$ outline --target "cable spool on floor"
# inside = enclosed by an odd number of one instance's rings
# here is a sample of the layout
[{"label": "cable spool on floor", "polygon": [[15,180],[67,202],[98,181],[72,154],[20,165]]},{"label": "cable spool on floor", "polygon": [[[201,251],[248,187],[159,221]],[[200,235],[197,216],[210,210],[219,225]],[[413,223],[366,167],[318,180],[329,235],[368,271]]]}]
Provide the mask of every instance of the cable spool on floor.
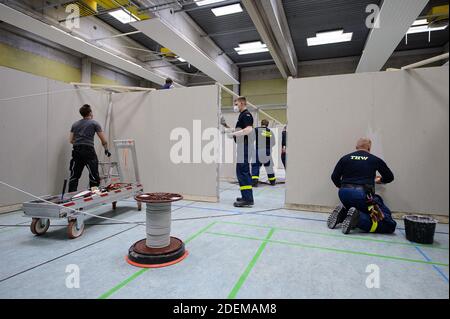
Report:
[{"label": "cable spool on floor", "polygon": [[178,201],[183,199],[182,195],[167,193],[149,193],[136,196],[135,200],[146,205],[146,229],[147,235],[146,239],[141,240],[137,242],[130,247],[128,255],[126,259],[128,263],[134,266],[144,268],[159,268],[169,266],[178,263],[187,257],[188,253],[185,249],[185,245],[180,239],[170,236],[171,226],[171,210],[172,202]]}]

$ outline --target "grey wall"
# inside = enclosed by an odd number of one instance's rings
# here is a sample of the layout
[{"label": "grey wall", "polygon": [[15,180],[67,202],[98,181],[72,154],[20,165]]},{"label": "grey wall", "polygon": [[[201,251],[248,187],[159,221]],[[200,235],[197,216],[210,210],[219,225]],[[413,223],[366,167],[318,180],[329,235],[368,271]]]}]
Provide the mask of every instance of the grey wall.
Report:
[{"label": "grey wall", "polygon": [[383,157],[394,172],[396,179],[394,183],[377,188],[393,211],[428,213],[449,215],[449,71],[448,66],[407,71],[369,73],[288,80],[288,118],[289,122],[287,187],[286,204],[333,206],[338,203],[336,190],[330,179],[331,172],[340,157],[353,151],[356,140],[363,135],[373,138],[373,154]]},{"label": "grey wall", "polygon": [[[193,139],[193,120],[201,120],[202,129],[218,127],[219,95],[218,86],[205,86],[203,87],[183,88],[170,90],[156,91],[149,93],[134,93],[114,94],[113,99],[112,132],[116,139],[132,138],[136,140],[139,170],[145,191],[152,192],[174,192],[183,194],[188,198],[211,201],[218,201],[218,164],[194,163],[173,164],[170,157],[170,150],[178,142],[169,140],[171,131],[176,128],[186,128]],[[191,145],[191,159],[192,157],[192,143]],[[202,142],[203,146],[208,142]]]},{"label": "grey wall", "polygon": [[[357,67],[361,56],[351,56],[349,57],[303,61],[298,62],[298,78],[347,74],[351,74],[355,73]],[[448,51],[448,45],[441,47],[402,51],[395,51],[383,67],[383,71],[389,68],[400,68],[406,65],[410,64],[436,56]],[[271,65],[253,66],[247,67],[243,66],[241,70],[241,82],[260,80],[278,79],[282,78],[281,74],[275,64],[269,64]],[[441,61],[428,66],[439,66],[443,64]]]},{"label": "grey wall", "polygon": [[[80,118],[78,111],[79,107],[86,102],[92,105],[95,115],[103,126],[107,102],[107,94],[87,89],[75,91],[73,86],[0,66],[0,123],[0,180],[13,185],[36,195],[43,195],[57,193],[61,191],[64,178],[68,175],[68,171],[71,152],[71,146],[68,141],[71,124]],[[0,185],[0,206],[15,204],[32,198]],[[86,173],[79,185],[87,185]],[[47,93],[33,96],[26,96],[40,93]],[[23,96],[20,98],[9,98]]]}]

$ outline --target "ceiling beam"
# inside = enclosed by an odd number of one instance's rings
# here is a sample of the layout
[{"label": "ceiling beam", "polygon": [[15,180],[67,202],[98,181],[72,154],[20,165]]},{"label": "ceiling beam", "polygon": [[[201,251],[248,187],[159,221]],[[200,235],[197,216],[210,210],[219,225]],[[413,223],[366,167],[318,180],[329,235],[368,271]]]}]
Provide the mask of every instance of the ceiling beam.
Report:
[{"label": "ceiling beam", "polygon": [[267,46],[280,72],[285,79],[291,76],[297,77],[297,57],[290,31],[283,5],[282,0],[243,0],[242,2],[250,16],[263,41]]},{"label": "ceiling beam", "polygon": [[0,20],[16,27],[34,34],[45,39],[61,45],[90,57],[114,66],[122,70],[130,73],[142,78],[161,85],[165,84],[165,77],[161,75],[151,71],[136,63],[125,59],[87,42],[79,37],[76,37],[54,26],[49,25],[23,13],[3,4],[0,4]]},{"label": "ceiling beam", "polygon": [[357,73],[366,72],[375,72],[380,71],[391,56],[413,23],[421,13],[427,4],[429,0],[384,0],[379,15],[380,27],[372,29],[366,42],[366,45],[356,71]]},{"label": "ceiling beam", "polygon": [[166,10],[158,11],[152,19],[135,22],[130,24],[144,34],[172,51],[172,52],[181,57],[214,80],[225,85],[235,84],[239,84],[238,78],[239,74],[238,68],[228,56],[210,39],[206,37],[204,32],[200,28],[187,14],[183,12],[175,13],[170,9]]}]

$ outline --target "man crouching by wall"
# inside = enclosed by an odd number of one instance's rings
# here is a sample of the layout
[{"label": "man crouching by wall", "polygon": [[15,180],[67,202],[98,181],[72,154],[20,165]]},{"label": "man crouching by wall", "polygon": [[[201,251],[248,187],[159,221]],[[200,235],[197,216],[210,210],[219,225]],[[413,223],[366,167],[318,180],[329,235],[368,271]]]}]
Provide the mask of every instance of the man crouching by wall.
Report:
[{"label": "man crouching by wall", "polygon": [[[356,151],[341,158],[337,164],[331,177],[332,181],[339,189],[339,197],[342,204],[337,207],[328,218],[327,224],[330,229],[334,229],[338,224],[342,224],[342,233],[349,234],[352,229],[358,228],[365,232],[376,233],[393,233],[396,227],[396,223],[392,218],[389,208],[385,206],[381,197],[375,194],[375,183],[380,184],[385,184],[390,183],[394,180],[394,176],[392,172],[383,160],[375,156],[370,153],[372,144],[371,140],[367,138],[362,138],[357,141]],[[382,176],[376,176],[377,170]]]}]

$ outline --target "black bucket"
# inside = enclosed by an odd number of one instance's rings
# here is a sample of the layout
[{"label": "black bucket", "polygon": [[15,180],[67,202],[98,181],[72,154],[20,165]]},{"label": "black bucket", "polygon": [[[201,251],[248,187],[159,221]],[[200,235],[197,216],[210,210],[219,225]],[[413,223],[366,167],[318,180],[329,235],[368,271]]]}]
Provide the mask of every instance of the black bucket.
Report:
[{"label": "black bucket", "polygon": [[406,234],[406,238],[410,241],[422,244],[433,244],[436,225],[439,222],[435,219],[430,217],[415,215],[404,216],[404,221]]}]

